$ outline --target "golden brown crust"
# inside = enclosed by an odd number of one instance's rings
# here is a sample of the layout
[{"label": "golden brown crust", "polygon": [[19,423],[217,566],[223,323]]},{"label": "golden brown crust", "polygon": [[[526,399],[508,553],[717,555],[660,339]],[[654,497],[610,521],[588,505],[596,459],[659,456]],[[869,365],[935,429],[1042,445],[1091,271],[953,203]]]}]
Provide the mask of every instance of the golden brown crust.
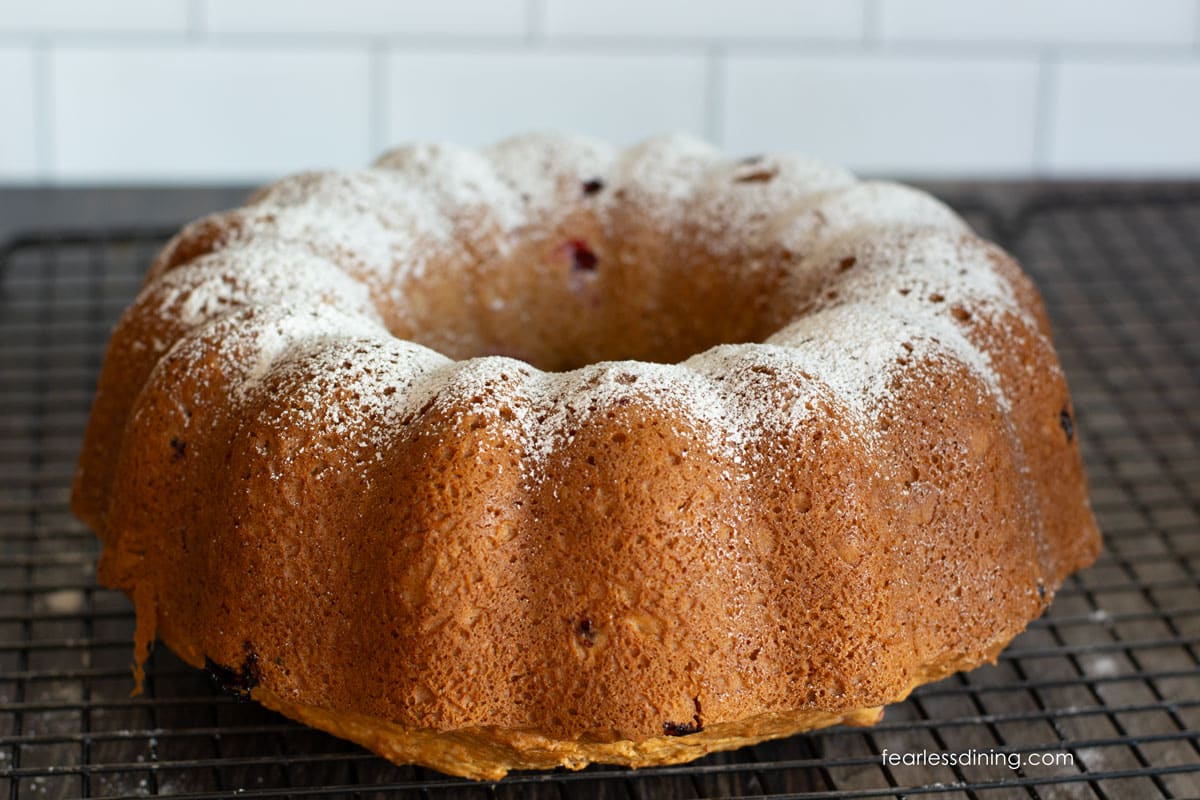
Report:
[{"label": "golden brown crust", "polygon": [[875,724],[883,715],[882,707],[859,709],[840,714],[807,709],[791,713],[773,712],[729,723],[720,723],[688,735],[652,737],[638,742],[626,740],[603,742],[558,740],[533,731],[479,728],[447,732],[409,728],[375,718],[331,711],[280,698],[267,690],[253,692],[253,698],[265,706],[304,723],[358,743],[396,763],[427,766],[452,775],[481,780],[499,780],[512,770],[531,770],[556,768],[581,769],[591,763],[617,764],[635,768],[682,763],[713,753],[747,746],[837,724],[867,726]]},{"label": "golden brown crust", "polygon": [[[808,708],[771,712],[729,722],[719,722],[682,735],[652,736],[642,740],[591,740],[585,737],[563,740],[538,731],[483,727],[445,731],[410,727],[374,717],[316,706],[276,694],[266,686],[250,688],[249,696],[266,707],[311,726],[359,744],[398,764],[418,764],[457,776],[480,780],[501,780],[509,771],[556,768],[581,769],[591,763],[617,764],[635,768],[687,762],[711,753],[734,749],[833,725],[872,726],[884,717],[883,706],[850,709],[834,712]],[[913,686],[888,702],[901,702],[915,686],[934,680],[977,665],[973,662],[954,661],[923,670]],[[199,650],[164,632],[163,638],[180,657],[199,669],[206,664]],[[994,653],[1003,648],[1003,641],[994,646]]]}]

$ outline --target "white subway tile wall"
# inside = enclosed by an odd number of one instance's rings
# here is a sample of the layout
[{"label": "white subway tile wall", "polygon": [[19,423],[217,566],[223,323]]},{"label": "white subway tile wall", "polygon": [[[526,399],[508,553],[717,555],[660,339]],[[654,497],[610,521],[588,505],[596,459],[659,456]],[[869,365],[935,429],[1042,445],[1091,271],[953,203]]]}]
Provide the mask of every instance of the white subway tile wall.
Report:
[{"label": "white subway tile wall", "polygon": [[28,179],[37,175],[37,132],[35,122],[36,112],[34,87],[35,57],[33,48],[0,46],[0,108],[8,109],[0,126],[0,179]]},{"label": "white subway tile wall", "polygon": [[387,57],[387,141],[449,139],[472,145],[485,144],[512,134],[515,129],[570,130],[621,143],[631,143],[651,132],[679,130],[704,131],[707,74],[705,59],[701,55],[619,54],[579,52],[557,48],[538,52],[393,52]]},{"label": "white subway tile wall", "polygon": [[1056,68],[1053,137],[1050,143],[1050,161],[1062,169],[1078,173],[1132,170],[1151,172],[1184,171],[1200,175],[1200,62],[1189,61],[1118,65],[1100,61],[1062,64]]},{"label": "white subway tile wall", "polygon": [[205,30],[215,33],[301,34],[317,35],[332,34],[375,36],[398,34],[486,35],[523,37],[526,31],[527,15],[525,0],[345,0],[313,2],[299,2],[295,0],[208,0],[204,5]]},{"label": "white subway tile wall", "polygon": [[1021,60],[960,60],[906,55],[784,56],[733,55],[728,58],[720,140],[734,151],[789,148],[799,141],[830,159],[870,172],[891,172],[901,164],[906,171],[931,175],[1014,173],[1026,170],[1035,157],[1035,113],[1039,74],[1036,64]]},{"label": "white subway tile wall", "polygon": [[662,0],[545,0],[545,32],[552,36],[688,39],[701,39],[716,42],[740,39],[861,41],[863,29],[864,2],[821,0]]},{"label": "white subway tile wall", "polygon": [[879,0],[881,4],[881,27],[883,38],[888,41],[959,43],[1002,43],[1036,45],[1076,44],[1131,45],[1190,45],[1195,42],[1197,5],[1191,0],[965,0]]},{"label": "white subway tile wall", "polygon": [[95,33],[167,33],[182,34],[188,30],[188,6],[186,2],[153,0],[4,0],[0,5],[0,33],[48,34]]},{"label": "white subway tile wall", "polygon": [[356,48],[318,47],[193,45],[171,46],[140,44],[126,47],[59,47],[53,52],[50,69],[54,127],[54,168],[59,174],[87,180],[117,181],[125,178],[203,180],[214,176],[246,176],[253,179],[305,166],[317,167],[361,165],[370,156],[369,57]]},{"label": "white subway tile wall", "polygon": [[567,128],[624,143],[670,129],[694,132],[738,154],[790,148],[835,160],[867,174],[913,177],[1086,175],[1200,177],[1200,0],[543,0],[339,0],[333,4],[284,0],[0,0],[0,183],[250,182],[300,168],[359,164],[400,140],[437,138],[477,145],[528,129]]}]

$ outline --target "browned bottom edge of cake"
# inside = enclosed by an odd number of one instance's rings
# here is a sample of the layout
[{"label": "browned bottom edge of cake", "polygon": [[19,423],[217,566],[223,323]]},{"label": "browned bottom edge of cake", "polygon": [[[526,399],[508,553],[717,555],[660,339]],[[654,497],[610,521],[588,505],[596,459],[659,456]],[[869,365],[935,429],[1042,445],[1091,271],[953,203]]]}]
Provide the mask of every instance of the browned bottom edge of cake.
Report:
[{"label": "browned bottom edge of cake", "polygon": [[[399,765],[417,764],[454,776],[482,780],[499,780],[513,770],[551,769],[559,766],[578,771],[591,763],[622,765],[634,768],[684,763],[714,752],[731,750],[834,725],[871,726],[883,718],[883,704],[836,711],[807,708],[767,712],[737,720],[710,723],[692,734],[654,736],[640,740],[592,741],[585,738],[558,739],[535,730],[491,727],[473,727],[447,731],[413,727],[369,715],[320,707],[279,694],[260,684],[249,690],[249,696],[264,706],[297,721],[358,744]],[[993,659],[1012,637],[1006,637],[990,645],[982,658],[957,657],[922,668],[918,677],[905,691],[885,703],[901,702],[915,687]],[[187,663],[203,669],[206,658],[194,644],[182,641],[160,629],[162,641]]]}]

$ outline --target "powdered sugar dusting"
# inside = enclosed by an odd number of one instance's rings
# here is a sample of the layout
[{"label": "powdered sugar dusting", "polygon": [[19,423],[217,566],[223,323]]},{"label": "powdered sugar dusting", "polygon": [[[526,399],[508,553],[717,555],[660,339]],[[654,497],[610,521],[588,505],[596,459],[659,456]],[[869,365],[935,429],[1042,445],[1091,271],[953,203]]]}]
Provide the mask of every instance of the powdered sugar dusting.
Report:
[{"label": "powdered sugar dusting", "polygon": [[676,413],[688,436],[704,442],[711,452],[733,452],[745,442],[745,433],[729,400],[707,376],[683,365],[667,365],[617,360],[593,365],[559,375],[542,374],[531,404],[537,424],[526,432],[527,447],[535,463],[546,458],[560,445],[565,432],[576,426],[586,425],[593,415],[600,415],[628,404],[640,404]]},{"label": "powdered sugar dusting", "polygon": [[909,187],[883,181],[871,181],[851,184],[802,196],[775,216],[773,225],[766,233],[786,248],[801,252],[809,252],[822,242],[836,237],[855,235],[862,239],[869,239],[871,229],[909,227],[938,228],[967,234],[968,227],[953,211],[932,196]]},{"label": "powdered sugar dusting", "polygon": [[720,162],[719,152],[711,145],[684,133],[653,138],[628,148],[618,155],[608,176],[613,186],[610,202],[632,205],[639,216],[644,216],[659,230],[670,232],[682,222],[687,202],[694,196],[708,170]]},{"label": "powdered sugar dusting", "polygon": [[550,133],[534,133],[507,139],[483,151],[483,155],[490,163],[498,179],[509,187],[524,206],[531,221],[561,209],[564,204],[578,200],[582,181],[608,172],[614,153],[612,148],[605,144],[588,138]]},{"label": "powdered sugar dusting", "polygon": [[377,320],[378,316],[365,287],[342,272],[334,263],[298,244],[266,238],[204,256],[164,276],[145,291],[157,301],[156,313],[190,329],[237,308],[253,304],[282,306],[290,299],[311,301],[315,290],[320,301],[334,305],[348,312],[356,312]]},{"label": "powdered sugar dusting", "polygon": [[368,282],[375,289],[402,284],[408,279],[421,276],[429,260],[439,254],[455,254],[458,246],[453,220],[439,209],[434,192],[393,169],[367,169],[350,172],[307,173],[288,178],[260,192],[239,218],[240,230],[233,243],[271,239],[302,243],[340,264],[344,270]]},{"label": "powdered sugar dusting", "polygon": [[703,245],[719,252],[746,253],[763,250],[778,243],[777,237],[771,235],[774,228],[794,216],[793,207],[816,195],[855,185],[855,179],[847,171],[814,159],[796,155],[781,154],[757,157],[732,162],[722,159],[713,162],[696,185],[686,211],[689,226],[705,235]]},{"label": "powdered sugar dusting", "polygon": [[[886,183],[860,184],[840,169],[800,157],[776,156],[731,163],[704,142],[682,136],[655,138],[618,154],[595,141],[533,134],[478,152],[447,145],[415,145],[385,153],[371,170],[297,175],[261,192],[242,214],[242,232],[223,248],[161,277],[146,289],[157,313],[191,329],[184,342],[215,335],[211,323],[243,310],[227,329],[238,345],[224,348],[235,401],[244,402],[268,384],[286,386],[290,401],[280,421],[326,425],[363,451],[381,447],[424,409],[484,416],[518,442],[530,477],[590,419],[632,403],[667,409],[687,433],[732,464],[743,464],[754,438],[792,429],[825,406],[857,417],[867,441],[880,405],[891,400],[892,375],[914,359],[948,359],[976,375],[1002,405],[1007,402],[986,353],[972,342],[958,308],[977,314],[1022,313],[1007,283],[997,274],[987,249],[948,208],[920,192]],[[463,220],[492,228],[502,242],[541,221],[561,219],[582,199],[582,182],[593,179],[609,190],[592,205],[602,217],[633,208],[658,231],[671,232],[685,224],[716,251],[745,252],[773,244],[792,254],[783,290],[797,310],[791,322],[761,344],[723,345],[674,365],[609,361],[564,373],[545,373],[512,358],[482,357],[458,362],[389,334],[369,298],[386,296],[403,306],[406,282],[422,276],[431,254],[453,259],[471,234]],[[352,385],[354,400],[336,399]]]},{"label": "powdered sugar dusting", "polygon": [[831,276],[818,291],[812,310],[769,338],[767,342],[788,346],[814,361],[809,370],[822,377],[847,404],[869,422],[869,411],[888,395],[892,375],[901,368],[929,357],[952,358],[981,379],[1005,409],[1009,403],[985,352],[970,341],[963,323],[953,312],[969,308],[980,314],[993,314],[1002,309],[1021,313],[1009,285],[996,274],[984,246],[977,239],[937,227],[899,227],[885,222],[865,236],[856,230],[826,239],[824,249],[813,257],[818,270]]},{"label": "powdered sugar dusting", "polygon": [[271,386],[274,394],[286,398],[286,404],[273,416],[260,420],[267,425],[316,429],[335,437],[350,451],[347,455],[359,461],[379,460],[387,447],[415,417],[443,374],[456,368],[455,363],[428,348],[391,337],[349,336],[325,340],[319,334],[310,336],[303,344],[276,354],[269,373],[282,378]]},{"label": "powdered sugar dusting", "polygon": [[440,212],[448,219],[485,216],[494,220],[504,230],[514,230],[524,223],[523,204],[513,186],[503,180],[492,163],[483,154],[468,148],[442,143],[423,143],[397,148],[381,156],[374,164],[378,168],[396,171],[403,180],[419,185],[435,198]]},{"label": "powdered sugar dusting", "polygon": [[243,398],[252,394],[264,381],[275,366],[284,360],[284,356],[293,351],[314,353],[328,347],[361,340],[371,342],[390,338],[385,328],[360,315],[348,314],[328,306],[314,306],[283,313],[274,308],[269,308],[248,321],[242,328],[239,365],[242,378],[235,385],[235,392]]}]

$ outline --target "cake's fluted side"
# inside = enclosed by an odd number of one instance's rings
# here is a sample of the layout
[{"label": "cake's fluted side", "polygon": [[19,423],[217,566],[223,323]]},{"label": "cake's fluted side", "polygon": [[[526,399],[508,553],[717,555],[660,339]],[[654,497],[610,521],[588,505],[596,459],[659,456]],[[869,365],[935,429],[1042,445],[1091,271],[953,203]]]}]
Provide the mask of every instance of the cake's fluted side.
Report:
[{"label": "cake's fluted side", "polygon": [[[729,162],[694,140],[662,138],[619,153],[583,140],[525,136],[481,153],[429,146],[394,151],[364,173],[299,175],[261,191],[247,207],[190,225],[166,247],[110,343],[75,482],[74,509],[104,540],[100,579],[131,594],[138,608],[138,658],[157,632],[189,663],[219,665],[218,673],[273,707],[396,757],[475,777],[498,777],[507,769],[588,762],[665,763],[837,721],[867,722],[918,684],[990,659],[1047,606],[1065,576],[1094,559],[1100,542],[1089,507],[1070,401],[1038,294],[1016,265],[927,195],[887,184],[856,184],[844,171],[792,156]],[[678,365],[616,360],[561,372],[541,372],[520,358],[557,368],[621,355],[678,361]]]}]

